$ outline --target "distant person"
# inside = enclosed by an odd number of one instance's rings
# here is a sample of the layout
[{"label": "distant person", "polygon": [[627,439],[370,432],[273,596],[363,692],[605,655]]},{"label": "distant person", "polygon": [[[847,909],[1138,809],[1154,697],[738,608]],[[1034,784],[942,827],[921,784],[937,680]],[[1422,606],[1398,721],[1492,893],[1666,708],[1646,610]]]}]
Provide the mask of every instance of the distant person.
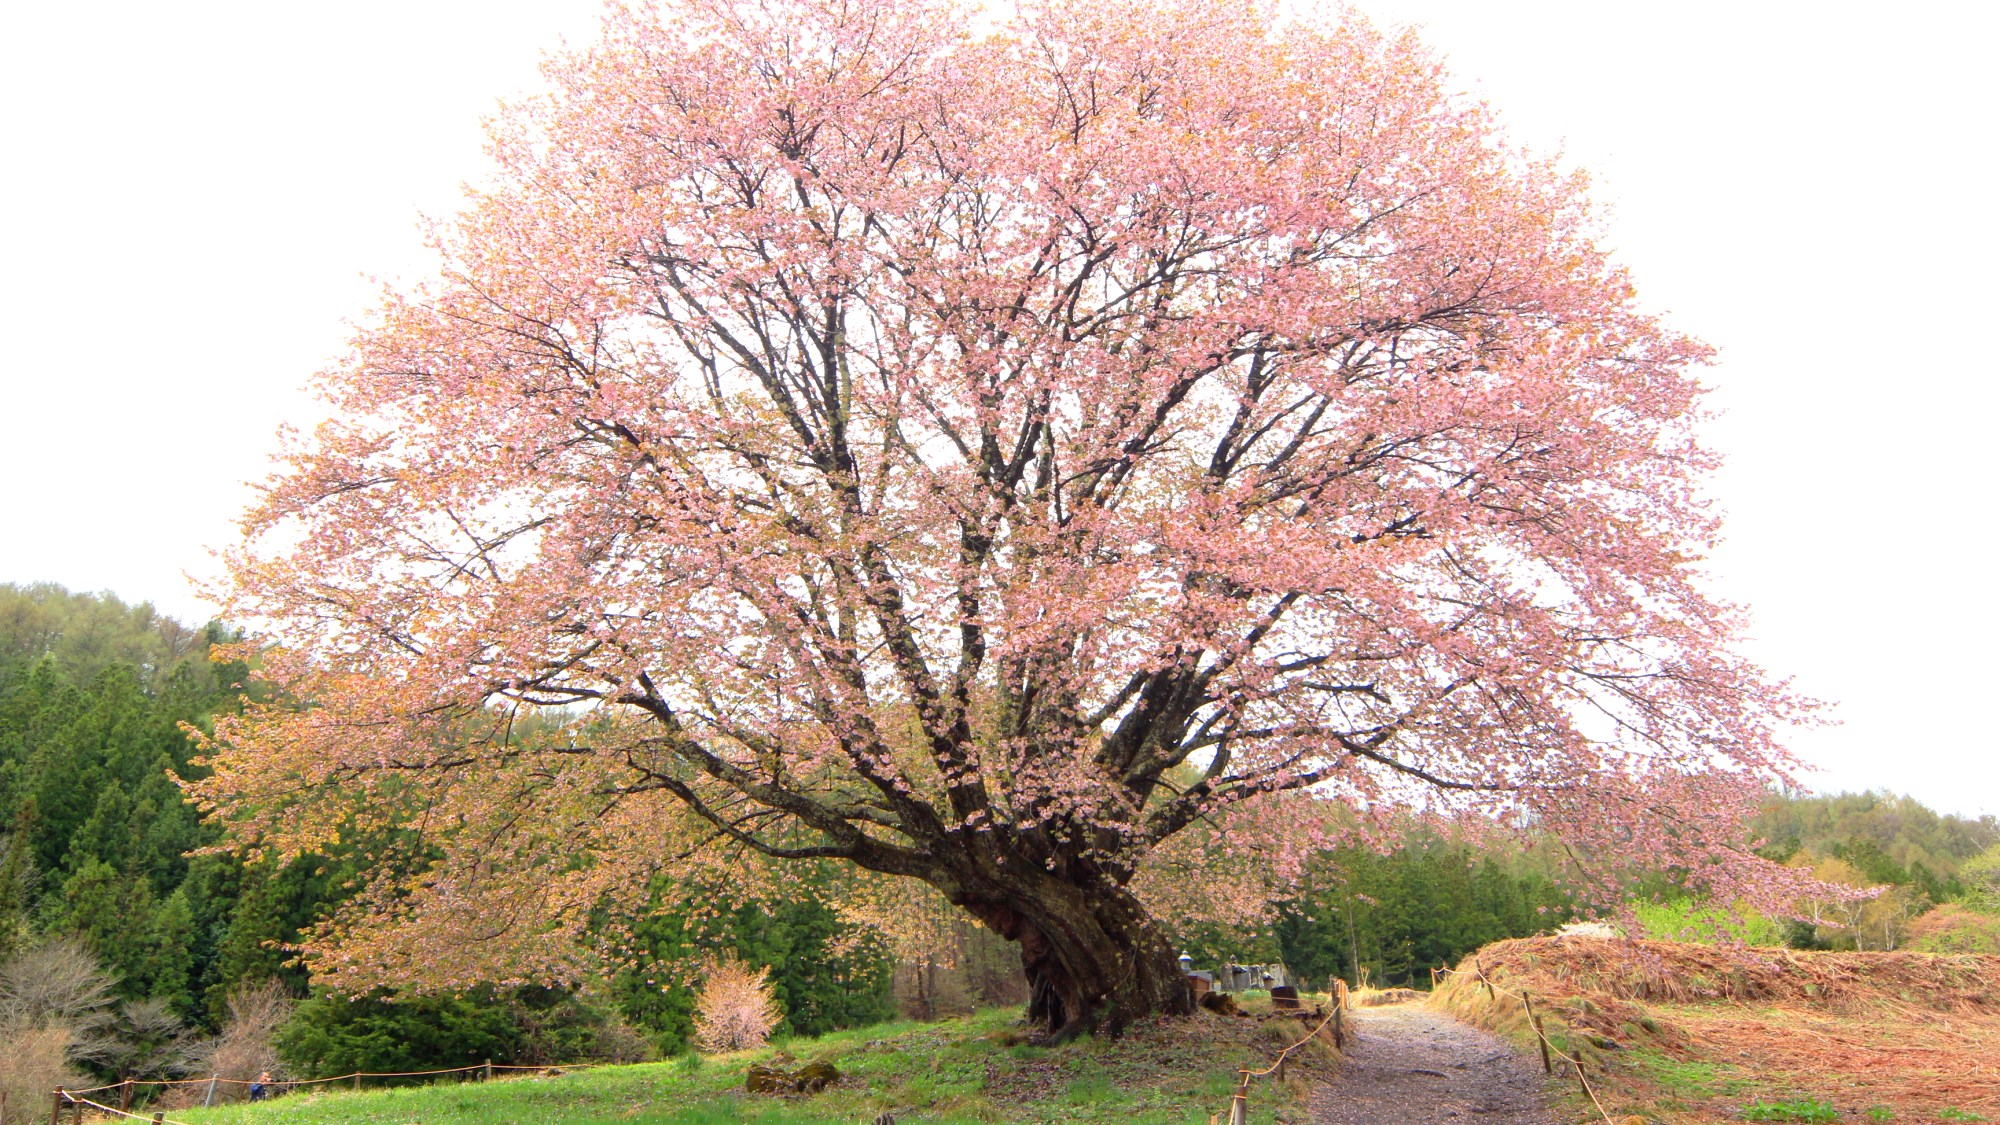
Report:
[{"label": "distant person", "polygon": [[254,1102],[263,1100],[268,1096],[272,1077],[269,1071],[262,1071],[250,1085],[248,1093],[249,1100]]}]

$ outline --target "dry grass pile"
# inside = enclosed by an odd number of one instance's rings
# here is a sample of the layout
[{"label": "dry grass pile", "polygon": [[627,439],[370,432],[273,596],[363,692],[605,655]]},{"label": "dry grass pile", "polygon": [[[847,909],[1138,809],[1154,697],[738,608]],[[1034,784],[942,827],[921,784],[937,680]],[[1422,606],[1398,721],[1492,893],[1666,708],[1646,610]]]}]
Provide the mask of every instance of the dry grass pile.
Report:
[{"label": "dry grass pile", "polygon": [[1385,989],[1356,989],[1351,995],[1353,1006],[1366,1007],[1398,1004],[1422,999],[1422,994],[1412,989],[1400,988],[1389,988]]},{"label": "dry grass pile", "polygon": [[[2000,957],[1897,952],[1828,953],[1589,938],[1538,938],[1495,943],[1466,959],[1437,990],[1436,1001],[1455,1014],[1532,1046],[1533,1031],[1517,992],[1531,995],[1559,1049],[1580,1052],[1587,1068],[1629,1108],[1668,1122],[1737,1120],[1753,1104],[1806,1100],[1831,1104],[1850,1120],[1931,1120],[1946,1110],[2000,1120]],[[1489,992],[1478,970],[1499,987]]]},{"label": "dry grass pile", "polygon": [[2000,1010],[2000,957],[1892,952],[1826,953],[1764,948],[1735,948],[1661,941],[1555,937],[1503,941],[1485,947],[1460,967],[1469,971],[1476,961],[1497,979],[1503,976],[1544,990],[1604,995],[1619,999],[1685,1004],[1712,1001],[1803,1003],[1837,1010],[1846,1005],[1873,1005],[1889,994],[1945,1012],[1959,1013]]}]

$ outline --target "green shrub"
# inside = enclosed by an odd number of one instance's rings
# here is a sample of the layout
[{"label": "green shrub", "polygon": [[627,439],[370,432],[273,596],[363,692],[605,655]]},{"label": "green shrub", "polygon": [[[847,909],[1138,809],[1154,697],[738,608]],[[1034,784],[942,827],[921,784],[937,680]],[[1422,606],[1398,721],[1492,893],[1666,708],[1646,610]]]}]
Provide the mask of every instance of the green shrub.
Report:
[{"label": "green shrub", "polygon": [[565,990],[528,987],[511,990],[486,988],[434,995],[392,996],[379,993],[352,999],[322,993],[300,1004],[278,1033],[276,1045],[289,1070],[302,1077],[322,1077],[353,1072],[394,1073],[474,1066],[486,1061],[534,1065],[592,1060],[631,1062],[644,1056],[644,1042],[616,1020]]},{"label": "green shrub", "polygon": [[1661,940],[1690,941],[1712,944],[1739,942],[1753,946],[1776,947],[1786,945],[1787,927],[1747,907],[1732,908],[1692,898],[1679,898],[1656,903],[1635,904],[1634,911],[1644,936]]}]

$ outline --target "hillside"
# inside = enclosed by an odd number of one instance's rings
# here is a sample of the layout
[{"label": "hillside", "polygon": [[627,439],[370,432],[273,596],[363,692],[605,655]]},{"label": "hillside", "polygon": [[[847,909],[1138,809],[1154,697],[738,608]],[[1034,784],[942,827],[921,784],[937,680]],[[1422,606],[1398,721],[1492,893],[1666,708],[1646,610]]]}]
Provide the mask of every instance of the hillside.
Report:
[{"label": "hillside", "polygon": [[1535,938],[1494,943],[1465,960],[1440,986],[1435,1001],[1448,1011],[1533,1049],[1533,1034],[1518,993],[1530,994],[1558,1048],[1578,1051],[1607,1108],[1679,1125],[1735,1120],[1874,1121],[2000,1120],[2000,957],[1896,952],[1809,952],[1591,938]]},{"label": "hillside", "polygon": [[[738,1054],[465,1084],[445,1084],[355,1093],[336,1087],[281,1096],[259,1104],[171,1111],[167,1117],[194,1125],[606,1125],[718,1125],[727,1121],[779,1125],[868,1121],[887,1111],[906,1123],[947,1124],[1112,1121],[1130,1125],[1201,1123],[1227,1108],[1235,1069],[1264,1064],[1302,1032],[1296,1020],[1221,1017],[1204,1012],[1194,1020],[1144,1024],[1121,1040],[1086,1039],[1053,1050],[1027,1044],[1017,1025],[1018,1010],[1000,1009],[938,1023],[880,1025]],[[842,1077],[825,1091],[809,1096],[775,1097],[744,1092],[745,1073],[753,1063],[792,1069],[818,1061],[832,1062]],[[1259,1086],[1260,1119],[1303,1120],[1304,1096],[1311,1076],[1329,1069],[1325,1057],[1295,1058],[1288,1083]]]}]

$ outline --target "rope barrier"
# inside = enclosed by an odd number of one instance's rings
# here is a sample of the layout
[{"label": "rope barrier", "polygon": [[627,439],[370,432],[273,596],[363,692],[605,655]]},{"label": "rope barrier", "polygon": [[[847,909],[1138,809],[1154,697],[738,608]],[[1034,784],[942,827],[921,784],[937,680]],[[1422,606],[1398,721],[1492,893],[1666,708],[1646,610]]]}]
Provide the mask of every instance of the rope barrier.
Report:
[{"label": "rope barrier", "polygon": [[[129,1091],[136,1086],[209,1086],[211,1093],[216,1085],[253,1086],[260,1084],[255,1080],[231,1079],[217,1075],[206,1078],[174,1079],[130,1079],[115,1083],[79,1089],[60,1087],[54,1092],[55,1118],[60,1118],[64,1107],[75,1106],[80,1116],[85,1106],[120,1118],[166,1125],[188,1125],[165,1117],[162,1112],[149,1117],[132,1113],[125,1108],[108,1106],[83,1096],[113,1090],[128,1092],[122,1101],[130,1103]],[[490,1077],[493,1071],[587,1070],[606,1065],[602,1063],[573,1063],[540,1065],[483,1063],[462,1067],[400,1072],[357,1072],[322,1078],[263,1082],[273,1093],[301,1087],[338,1082],[352,1082],[358,1091],[362,1078],[430,1077],[439,1075],[478,1072]]]},{"label": "rope barrier", "polygon": [[[276,1081],[266,1084],[289,1087],[354,1080],[360,1078],[418,1077],[477,1071],[493,1071],[584,1070],[608,1065],[603,1063],[585,1062],[581,1063],[527,1064],[475,1064],[463,1067],[404,1072],[355,1072],[330,1077]],[[255,1080],[215,1077],[210,1078],[158,1079],[132,1079],[132,1085],[206,1085],[211,1083],[245,1086],[257,1084]],[[119,1082],[100,1086],[68,1090],[69,1094],[85,1094],[120,1089],[125,1083]]]},{"label": "rope barrier", "polygon": [[190,1125],[188,1123],[166,1118],[163,1113],[156,1113],[150,1116],[144,1116],[98,1103],[88,1099],[71,1096],[68,1099],[71,1103],[92,1108],[120,1118],[153,1123],[157,1125]]},{"label": "rope barrier", "polygon": [[[1527,993],[1497,985],[1486,973],[1481,963],[1474,960],[1474,978],[1486,987],[1490,998],[1497,1000],[1499,992],[1504,992],[1521,1000],[1540,1044],[1545,1071],[1550,1069],[1549,1052],[1551,1048],[1573,1066],[1581,1087],[1607,1125],[1613,1125],[1612,1119],[1597,1096],[1584,1070],[1580,1049],[1572,1053],[1553,1043],[1545,1033],[1540,1016],[1535,1013]],[[1447,967],[1433,969],[1433,986],[1440,977],[1464,975],[1457,970]]]},{"label": "rope barrier", "polygon": [[[1337,1021],[1346,1004],[1346,993],[1344,982],[1336,982],[1338,989],[1330,998],[1332,1006],[1320,1023],[1302,1038],[1282,1050],[1271,1065],[1261,1070],[1239,1069],[1237,1087],[1231,1098],[1230,1125],[1247,1125],[1247,1104],[1249,1084],[1252,1078],[1269,1076],[1276,1073],[1282,1081],[1284,1064],[1291,1054],[1317,1037],[1330,1025]],[[1212,1116],[1211,1125],[1216,1121]]]},{"label": "rope barrier", "polygon": [[1336,1006],[1322,1019],[1321,1023],[1303,1038],[1282,1050],[1272,1065],[1261,1070],[1253,1071],[1245,1069],[1238,1072],[1246,1078],[1269,1076],[1280,1068],[1291,1053],[1312,1040],[1333,1021],[1340,1009]]}]

